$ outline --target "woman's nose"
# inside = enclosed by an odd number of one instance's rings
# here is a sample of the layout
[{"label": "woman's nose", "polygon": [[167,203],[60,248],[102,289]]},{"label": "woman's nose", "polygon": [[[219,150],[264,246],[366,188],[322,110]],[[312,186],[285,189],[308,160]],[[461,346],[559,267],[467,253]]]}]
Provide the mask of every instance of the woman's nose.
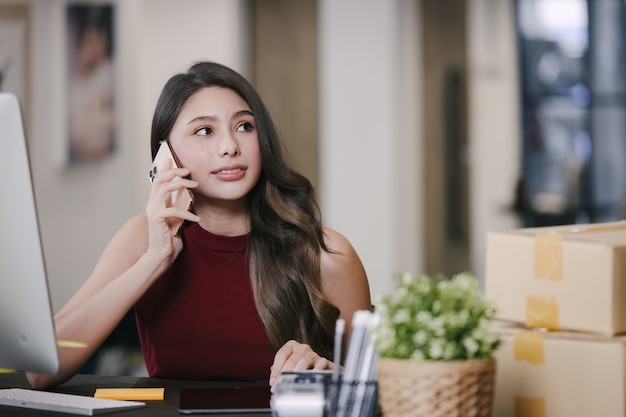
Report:
[{"label": "woman's nose", "polygon": [[219,153],[221,157],[229,156],[231,157],[240,155],[240,151],[236,141],[230,134],[225,134],[220,144]]}]

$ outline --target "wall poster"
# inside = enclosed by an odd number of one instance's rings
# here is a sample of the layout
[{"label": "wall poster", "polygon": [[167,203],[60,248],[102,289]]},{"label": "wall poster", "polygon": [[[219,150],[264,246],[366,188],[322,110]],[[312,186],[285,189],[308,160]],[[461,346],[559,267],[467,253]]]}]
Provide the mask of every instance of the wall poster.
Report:
[{"label": "wall poster", "polygon": [[15,94],[20,101],[24,113],[27,114],[28,88],[28,81],[27,76],[28,72],[28,5],[0,5],[0,92],[10,92]]},{"label": "wall poster", "polygon": [[114,90],[114,8],[111,4],[76,3],[67,5],[66,16],[67,20],[68,82],[68,158],[70,163],[86,162],[100,160],[112,154],[116,146],[116,126]]}]

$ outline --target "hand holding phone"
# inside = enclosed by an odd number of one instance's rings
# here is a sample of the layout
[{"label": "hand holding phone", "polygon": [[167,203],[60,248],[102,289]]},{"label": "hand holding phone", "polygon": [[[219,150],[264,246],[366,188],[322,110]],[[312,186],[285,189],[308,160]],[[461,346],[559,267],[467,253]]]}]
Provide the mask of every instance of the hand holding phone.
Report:
[{"label": "hand holding phone", "polygon": [[[150,181],[153,182],[158,172],[163,166],[166,160],[169,159],[173,160],[172,168],[179,168],[180,166],[168,141],[164,140],[161,141],[159,149],[154,159],[148,175]],[[183,210],[192,211],[194,199],[192,192],[186,188],[183,190],[171,192],[171,205]],[[180,235],[185,224],[184,219],[178,218],[169,218],[168,222],[173,235],[178,236]],[[180,177],[175,177],[174,180],[180,180]]]}]

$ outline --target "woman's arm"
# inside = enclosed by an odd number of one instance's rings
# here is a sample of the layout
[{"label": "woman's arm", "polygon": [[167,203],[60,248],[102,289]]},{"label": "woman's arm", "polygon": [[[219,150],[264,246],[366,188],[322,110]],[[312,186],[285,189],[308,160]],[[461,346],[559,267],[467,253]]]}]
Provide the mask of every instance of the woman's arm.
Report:
[{"label": "woman's arm", "polygon": [[166,207],[165,201],[171,191],[185,185],[193,188],[196,183],[189,180],[171,181],[174,175],[186,175],[188,170],[180,169],[161,173],[161,181],[155,181],[145,214],[139,215],[129,220],[115,235],[105,249],[90,277],[70,300],[55,316],[54,321],[57,340],[66,340],[86,343],[86,348],[59,347],[60,371],[55,375],[27,373],[28,380],[34,388],[48,388],[61,383],[72,377],[95,352],[126,314],[152,284],[172,263],[182,248],[182,240],[172,236],[166,219],[174,215],[183,216],[192,221],[198,221],[198,217],[192,214],[179,213],[174,209]]},{"label": "woman's arm", "polygon": [[[358,310],[371,310],[371,302],[369,284],[365,270],[356,252],[348,240],[343,236],[335,231],[325,228],[324,233],[327,246],[331,252],[322,251],[321,260],[321,289],[326,301],[336,306],[340,311],[340,318],[345,319],[346,330],[344,337],[343,346],[346,347],[349,339],[352,319],[354,312]],[[292,340],[283,345],[276,353],[270,376],[270,384],[273,392],[279,375],[283,372],[296,371],[310,369],[331,369],[336,365],[326,358],[321,357],[311,349],[309,345],[299,343]]]},{"label": "woman's arm", "polygon": [[132,219],[122,227],[107,246],[92,274],[86,282],[61,310],[54,317],[55,328],[57,340],[67,340],[85,343],[87,348],[71,348],[59,347],[60,371],[55,375],[50,375],[27,373],[27,378],[34,388],[47,388],[61,383],[72,377],[95,352],[101,344],[114,329],[158,272],[160,262],[156,257],[146,252],[147,242],[147,227],[144,215]]}]

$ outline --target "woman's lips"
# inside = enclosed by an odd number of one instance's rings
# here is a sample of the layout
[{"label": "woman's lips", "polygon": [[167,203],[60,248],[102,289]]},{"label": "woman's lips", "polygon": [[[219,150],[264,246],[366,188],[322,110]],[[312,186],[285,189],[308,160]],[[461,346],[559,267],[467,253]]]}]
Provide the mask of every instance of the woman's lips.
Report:
[{"label": "woman's lips", "polygon": [[246,168],[242,166],[229,166],[227,167],[223,167],[213,171],[212,174],[221,180],[228,181],[238,180],[244,176],[246,171]]}]

